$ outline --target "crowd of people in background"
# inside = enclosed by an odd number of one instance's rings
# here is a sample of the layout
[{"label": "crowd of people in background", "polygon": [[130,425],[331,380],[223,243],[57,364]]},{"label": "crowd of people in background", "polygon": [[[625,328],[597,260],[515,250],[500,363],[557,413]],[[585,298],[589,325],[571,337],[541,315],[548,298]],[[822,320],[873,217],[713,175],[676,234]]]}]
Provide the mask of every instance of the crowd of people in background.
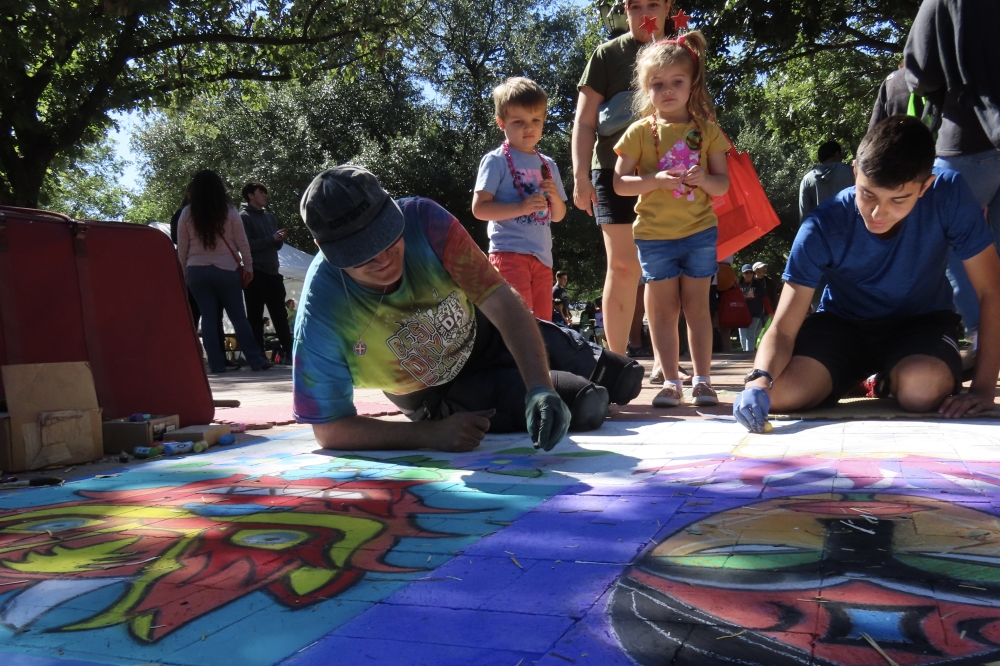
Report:
[{"label": "crowd of people in background", "polygon": [[[690,381],[694,405],[717,405],[710,369],[713,350],[729,351],[735,328],[742,352],[757,352],[757,363],[734,409],[738,420],[752,430],[762,429],[777,377],[779,404],[813,406],[840,396],[855,372],[884,363],[881,391],[899,393],[904,408],[942,404],[952,415],[982,407],[979,395],[1000,360],[992,351],[970,398],[947,397],[958,350],[957,315],[974,347],[983,306],[990,326],[1000,325],[999,295],[986,286],[1000,264],[983,244],[1000,234],[1000,80],[985,62],[1000,60],[999,44],[973,25],[986,6],[977,0],[951,5],[941,0],[925,0],[907,42],[903,65],[885,81],[874,104],[871,126],[851,166],[842,144],[830,140],[817,147],[818,164],[803,175],[799,190],[800,228],[779,284],[763,260],[733,268],[733,257],[717,259],[718,223],[712,200],[728,192],[727,141],[717,123],[706,74],[707,42],[667,0],[626,0],[627,31],[598,46],[578,83],[579,96],[572,140],[574,205],[593,215],[602,233],[607,259],[603,296],[572,317],[567,271],[553,272],[551,225],[565,219],[567,195],[556,162],[537,150],[546,117],[547,95],[539,84],[525,77],[511,77],[493,91],[496,121],[505,141],[482,157],[470,202],[474,218],[488,222],[489,254],[484,258],[449,213],[424,198],[392,201],[369,172],[348,165],[319,174],[302,199],[302,215],[321,249],[303,294],[302,313],[285,294],[278,255],[286,234],[268,210],[264,184],[246,184],[239,212],[228,202],[221,179],[211,170],[196,173],[172,225],[212,372],[226,371],[219,323],[224,309],[251,369],[268,369],[276,359],[288,363],[293,351],[292,329],[298,320],[296,408],[300,420],[316,423],[324,445],[362,432],[339,421],[349,415],[346,386],[378,386],[413,419],[446,420],[462,411],[481,415],[450,426],[463,447],[492,427],[520,428],[520,402],[527,405],[523,420],[538,446],[549,446],[557,429],[597,427],[611,403],[625,404],[637,396],[644,370],[628,356],[653,355],[652,383],[662,386],[652,406],[673,407],[684,401],[683,382]],[[829,356],[851,353],[850,338],[914,330],[907,357],[883,344],[862,363]],[[913,260],[927,262],[925,272],[905,278],[893,245],[913,244]],[[951,26],[994,57],[971,63]],[[354,345],[330,357],[315,336],[305,348],[303,329],[336,345]],[[941,293],[937,255],[948,256],[949,287]],[[401,289],[402,271],[410,265],[423,282]],[[684,342],[694,365],[690,376],[678,364]],[[369,348],[365,335],[386,335],[385,345]],[[403,441],[386,428],[377,445]],[[927,299],[912,296],[919,280],[926,281]],[[932,119],[935,139],[922,122],[900,112]],[[984,210],[993,227],[990,234],[975,217]],[[377,367],[362,362],[370,351],[384,362]],[[539,336],[522,319],[527,312],[538,322]],[[910,212],[925,225],[901,226]],[[265,307],[274,340],[265,341]],[[922,377],[931,387],[908,388]],[[432,318],[413,322],[411,310]],[[550,376],[535,365],[551,361]],[[378,317],[384,308],[400,321]]]}]

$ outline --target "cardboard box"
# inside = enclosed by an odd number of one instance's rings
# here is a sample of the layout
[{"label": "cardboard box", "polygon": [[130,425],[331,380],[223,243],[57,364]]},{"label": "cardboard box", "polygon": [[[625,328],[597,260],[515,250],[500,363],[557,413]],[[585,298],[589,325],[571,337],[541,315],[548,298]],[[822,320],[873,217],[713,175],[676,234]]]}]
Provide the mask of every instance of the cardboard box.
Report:
[{"label": "cardboard box", "polygon": [[3,366],[1,370],[9,413],[0,426],[0,468],[9,472],[19,472],[55,465],[73,465],[100,459],[103,455],[103,439],[100,410],[89,363],[70,363],[32,364]]},{"label": "cardboard box", "polygon": [[178,415],[166,415],[162,416],[153,416],[149,421],[131,422],[126,418],[103,421],[103,449],[106,454],[119,453],[123,451],[131,453],[138,446],[150,446],[154,441],[162,439],[164,433],[180,428]]},{"label": "cardboard box", "polygon": [[231,432],[231,426],[224,424],[210,424],[202,425],[190,426],[163,433],[163,441],[191,441],[196,442],[200,440],[206,441],[209,445],[213,445],[217,444],[220,437]]}]

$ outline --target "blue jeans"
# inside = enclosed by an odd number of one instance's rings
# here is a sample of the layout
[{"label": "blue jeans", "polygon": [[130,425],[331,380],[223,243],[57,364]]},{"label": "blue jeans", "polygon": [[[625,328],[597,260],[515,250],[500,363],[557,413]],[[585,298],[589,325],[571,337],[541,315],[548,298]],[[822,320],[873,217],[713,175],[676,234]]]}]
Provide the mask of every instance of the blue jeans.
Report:
[{"label": "blue jeans", "polygon": [[202,314],[202,337],[211,372],[226,372],[224,351],[218,348],[218,325],[220,309],[224,309],[234,327],[237,340],[251,368],[257,371],[266,361],[253,335],[245,310],[242,286],[238,271],[234,270],[225,270],[215,266],[188,266],[186,272],[189,289],[194,295]]},{"label": "blue jeans", "polygon": [[[935,166],[951,169],[962,174],[977,201],[986,211],[996,245],[1000,243],[1000,150],[992,150],[970,155],[950,157],[940,157],[935,160]],[[980,319],[978,297],[964,270],[961,260],[951,253],[949,257],[948,278],[953,287],[955,304],[957,310],[962,317],[964,325],[968,333],[977,332]]]},{"label": "blue jeans", "polygon": [[764,319],[763,317],[754,317],[750,326],[746,328],[742,328],[738,329],[739,337],[743,351],[755,351],[757,339],[759,335]]}]

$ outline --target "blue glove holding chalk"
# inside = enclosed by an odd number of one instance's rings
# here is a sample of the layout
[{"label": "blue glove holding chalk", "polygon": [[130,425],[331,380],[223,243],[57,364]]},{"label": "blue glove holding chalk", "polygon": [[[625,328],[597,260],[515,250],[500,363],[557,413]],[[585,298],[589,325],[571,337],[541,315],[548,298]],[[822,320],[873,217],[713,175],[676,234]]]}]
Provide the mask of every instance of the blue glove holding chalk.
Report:
[{"label": "blue glove holding chalk", "polygon": [[767,419],[771,403],[768,393],[762,387],[754,386],[744,390],[738,395],[733,404],[733,415],[737,421],[751,432],[763,433],[768,423]]}]

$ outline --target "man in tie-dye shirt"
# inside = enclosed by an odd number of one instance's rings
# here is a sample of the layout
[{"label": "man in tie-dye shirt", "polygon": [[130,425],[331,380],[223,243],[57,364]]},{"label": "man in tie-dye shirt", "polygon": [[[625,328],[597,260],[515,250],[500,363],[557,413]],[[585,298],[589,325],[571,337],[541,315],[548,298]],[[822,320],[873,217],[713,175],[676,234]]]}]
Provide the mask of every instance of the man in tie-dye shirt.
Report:
[{"label": "man in tie-dye shirt", "polygon": [[[557,327],[536,321],[455,218],[430,199],[412,198],[393,201],[368,171],[348,164],[317,175],[302,198],[301,213],[321,250],[308,272],[296,321],[294,355],[294,407],[297,420],[313,424],[318,443],[329,449],[398,449],[427,447],[461,451],[473,449],[488,431],[528,430],[537,446],[550,450],[569,429],[599,428],[611,400],[624,404],[638,394],[643,368],[621,356],[610,354]],[[353,387],[382,389],[416,424],[388,422],[358,416],[353,404]]]}]

